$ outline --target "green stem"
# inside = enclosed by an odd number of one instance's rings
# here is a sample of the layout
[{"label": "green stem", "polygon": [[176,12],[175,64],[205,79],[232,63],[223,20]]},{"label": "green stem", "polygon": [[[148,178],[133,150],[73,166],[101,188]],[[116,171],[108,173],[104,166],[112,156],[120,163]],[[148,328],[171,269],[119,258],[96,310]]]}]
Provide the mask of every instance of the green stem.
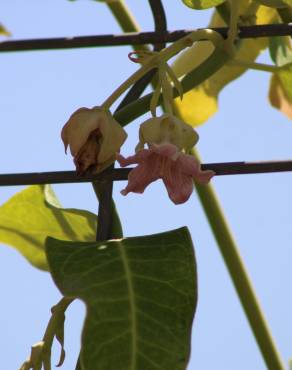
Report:
[{"label": "green stem", "polygon": [[239,10],[239,1],[237,0],[229,0],[230,6],[230,19],[229,26],[228,37],[227,39],[228,45],[231,49],[234,48],[234,41],[236,40],[238,32],[238,28]]},{"label": "green stem", "polygon": [[[242,305],[259,347],[268,369],[271,370],[284,370],[285,368],[269,330],[268,326],[261,309],[251,282],[228,224],[214,189],[211,185],[196,185],[196,190],[218,245]],[[193,149],[192,154],[199,160],[199,154]]]},{"label": "green stem", "polygon": [[249,69],[272,73],[279,72],[279,70],[283,69],[283,66],[279,67],[280,66],[270,65],[269,65],[261,63],[249,62],[238,59],[234,58],[236,59],[231,60],[228,64],[243,67]]},{"label": "green stem", "polygon": [[[181,82],[184,93],[197,86],[201,83],[207,79],[220,69],[229,59],[229,55],[223,50],[219,49],[215,49],[211,55],[201,64],[195,69],[185,76]],[[153,96],[153,93],[150,93],[130,104],[125,107],[117,112],[114,116],[117,121],[123,126],[124,126],[131,122],[135,119],[149,111],[150,102]],[[173,92],[175,98],[178,96],[178,92],[175,88]],[[158,102],[158,106],[162,103],[161,98]]]},{"label": "green stem", "polygon": [[199,41],[211,41],[215,47],[224,49],[224,44],[225,42],[221,35],[215,31],[210,29],[205,29],[203,30],[199,30],[191,32],[190,34],[180,39],[161,51],[160,52],[160,60],[163,62],[167,62],[171,58],[177,54],[184,49],[192,46],[194,42]]},{"label": "green stem", "polygon": [[158,104],[160,98],[161,90],[161,81],[158,79],[157,83],[151,98],[149,108],[150,106],[150,111],[153,117],[156,117],[156,108]]},{"label": "green stem", "polygon": [[161,67],[159,70],[159,78],[161,82],[162,92],[162,96],[164,107],[165,112],[171,115],[173,114],[172,104],[173,98],[173,90],[171,85],[169,81],[168,80],[165,70],[165,68]]},{"label": "green stem", "polygon": [[52,312],[52,315],[47,326],[45,333],[43,337],[43,341],[44,341],[47,348],[47,346],[51,347],[56,331],[56,329],[59,323],[59,320],[60,316],[64,315],[64,313],[70,304],[73,302],[75,298],[72,298],[64,297],[52,308],[56,310]]},{"label": "green stem", "polygon": [[[284,370],[284,366],[272,338],[252,286],[236,245],[214,190],[210,184],[206,186],[197,186],[196,189],[201,202],[220,250],[232,279],[245,312],[266,364],[269,370]],[[195,82],[189,80],[187,86],[194,85],[201,79],[199,74]],[[224,63],[229,59],[222,53],[219,60]],[[129,10],[121,6],[120,11],[126,14]],[[140,102],[140,110],[146,109],[144,104]],[[212,66],[213,60],[209,58],[207,61]],[[198,154],[194,151],[194,155],[198,158]],[[204,70],[206,76],[208,72]],[[150,101],[151,96],[147,97]],[[215,64],[215,71],[217,66]]]},{"label": "green stem", "polygon": [[[65,312],[68,307],[74,300],[74,298],[63,297],[56,305],[52,307],[51,312],[52,310],[52,315],[47,326],[43,339],[44,345],[42,353],[42,359],[44,370],[51,370],[51,350],[53,342],[57,332],[60,325],[64,325]],[[60,343],[62,347],[62,354],[60,360],[60,366],[64,359],[65,354],[63,346],[63,343]]]},{"label": "green stem", "polygon": [[112,104],[132,85],[145,75],[148,72],[155,67],[155,63],[153,68],[153,66],[152,60],[154,63],[154,58],[150,57],[148,62],[133,74],[125,81],[107,98],[102,105],[103,108],[108,109],[109,109]]},{"label": "green stem", "polygon": [[109,109],[112,104],[133,84],[137,81],[152,69],[160,66],[167,62],[171,58],[187,47],[191,46],[195,41],[204,40],[208,40],[212,42],[217,48],[223,49],[224,41],[222,37],[216,32],[212,30],[207,29],[205,30],[201,30],[195,31],[172,44],[158,53],[156,53],[151,56],[149,56],[149,60],[144,64],[133,74],[124,82],[106,99],[102,105],[105,109]]},{"label": "green stem", "polygon": [[141,31],[139,26],[135,19],[135,18],[130,11],[130,9],[128,8],[123,0],[118,0],[116,1],[111,1],[107,3],[108,6],[113,15],[124,32],[139,32]]}]

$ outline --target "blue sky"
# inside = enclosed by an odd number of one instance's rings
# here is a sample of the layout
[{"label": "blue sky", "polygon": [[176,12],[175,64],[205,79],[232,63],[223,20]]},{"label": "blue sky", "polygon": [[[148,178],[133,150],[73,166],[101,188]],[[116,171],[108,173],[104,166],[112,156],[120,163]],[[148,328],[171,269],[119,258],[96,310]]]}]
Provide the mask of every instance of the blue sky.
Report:
[{"label": "blue sky", "polygon": [[[1,138],[0,153],[0,173],[73,170],[71,156],[65,156],[60,136],[61,128],[73,111],[82,106],[90,107],[101,103],[137,66],[130,63],[127,57],[130,47],[11,53],[2,53],[0,59],[0,82],[1,88],[0,111]],[[199,303],[193,331],[191,360],[188,370],[201,369],[243,370],[248,369],[264,370],[265,367],[195,192],[187,204],[175,206],[170,202],[162,185],[158,183],[152,184],[143,196],[131,194],[123,198],[119,192],[126,184],[118,182],[115,186],[115,198],[126,236],[150,234],[186,225],[191,231],[197,257],[199,277]],[[292,310],[291,285],[292,278],[291,263],[292,258],[291,197],[292,178],[290,173],[277,174],[226,176],[212,180],[231,227],[275,340],[286,364],[292,355],[291,314]],[[225,89],[220,96],[220,111],[204,125],[199,128],[200,140],[198,147],[204,162],[273,160],[291,158],[292,123],[267,104],[269,74],[251,71]],[[34,269],[13,249],[1,245],[0,252],[0,283],[2,294],[0,325],[1,369],[16,370],[29,353],[30,345],[40,340],[50,315],[49,308],[59,300],[59,293],[48,274]],[[119,28],[104,4],[83,0],[72,2],[60,0],[27,1],[12,0],[1,3],[0,21],[8,27],[15,39],[83,35],[119,32]],[[187,8],[178,0],[164,1],[168,17],[169,30],[207,26],[209,12],[196,12]],[[65,337],[68,356],[62,368],[72,370],[77,357],[80,331],[84,310],[82,303],[75,303],[68,311]],[[90,184],[76,185],[59,185],[54,188],[64,206],[87,209],[96,212],[97,204]],[[128,0],[128,4],[135,14],[143,30],[152,30],[153,22],[146,1]],[[128,128],[129,138],[122,152],[129,155],[136,145],[139,120]],[[4,202],[22,187],[1,188],[0,203]],[[260,61],[269,62],[268,55],[264,54]]]}]

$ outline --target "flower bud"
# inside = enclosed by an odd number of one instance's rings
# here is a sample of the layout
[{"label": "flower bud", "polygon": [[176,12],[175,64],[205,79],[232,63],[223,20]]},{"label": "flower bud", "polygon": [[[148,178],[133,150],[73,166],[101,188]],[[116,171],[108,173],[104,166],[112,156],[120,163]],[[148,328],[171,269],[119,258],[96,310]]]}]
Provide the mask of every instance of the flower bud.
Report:
[{"label": "flower bud", "polygon": [[149,145],[154,144],[158,144],[169,143],[175,145],[179,150],[183,150],[188,151],[197,143],[199,137],[195,130],[191,126],[180,120],[174,116],[169,114],[164,114],[160,117],[154,117],[147,120],[141,124],[139,134],[139,143],[136,148],[136,151],[143,149],[146,142]]},{"label": "flower bud", "polygon": [[78,174],[83,174],[87,171],[94,173],[100,172],[114,162],[117,153],[126,139],[127,134],[119,124],[113,117],[109,111],[99,107],[95,107],[91,109],[87,108],[81,108],[72,114],[68,121],[63,128],[61,133],[61,137],[64,143],[66,152],[68,146],[73,157],[76,168]]}]

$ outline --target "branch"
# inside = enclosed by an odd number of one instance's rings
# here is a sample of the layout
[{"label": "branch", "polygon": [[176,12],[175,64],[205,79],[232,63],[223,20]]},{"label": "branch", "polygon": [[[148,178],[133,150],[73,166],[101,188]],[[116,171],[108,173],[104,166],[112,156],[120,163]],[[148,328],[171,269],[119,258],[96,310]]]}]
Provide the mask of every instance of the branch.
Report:
[{"label": "branch", "polygon": [[[129,172],[134,168],[120,168],[118,169],[108,169],[99,174],[89,174],[81,176],[77,175],[75,171],[68,171],[46,172],[32,173],[4,174],[0,175],[0,186],[14,186],[25,185],[48,184],[75,183],[115,181],[127,181]],[[283,172],[288,172],[292,171],[292,160],[285,161],[250,162],[238,162],[218,163],[202,164],[201,167],[204,170],[213,170],[216,174],[216,176],[228,175],[251,174]]]},{"label": "branch", "polygon": [[[7,41],[0,42],[0,52],[22,51],[41,50],[66,49],[92,47],[129,45],[150,44],[156,44],[176,41],[195,30],[175,30],[177,31],[153,32],[136,32],[117,35],[112,34],[108,35],[84,36],[56,38],[34,39]],[[239,38],[243,39],[250,38],[280,36],[292,36],[292,23],[287,24],[278,24],[260,25],[244,27],[239,27]],[[212,28],[226,38],[227,36],[228,28],[224,27],[219,28]]]},{"label": "branch", "polygon": [[[103,179],[103,180],[91,182],[99,202],[98,217],[96,240],[105,240],[111,238],[112,213],[112,209],[111,205],[112,201],[113,185],[113,179]],[[140,97],[149,83],[150,83],[156,71],[154,70],[149,72],[134,84],[128,92],[118,107],[115,113]],[[155,24],[155,31],[162,32],[166,31],[167,28],[166,19],[163,6],[160,0],[149,0]],[[124,22],[120,23],[124,32],[135,30],[135,23],[130,17],[129,13],[127,11],[127,27],[124,26]],[[164,43],[155,45],[155,50],[161,50],[165,45]],[[111,10],[115,13],[118,11],[121,17],[120,8],[114,8],[112,4]],[[113,164],[109,169],[111,172],[114,168]]]},{"label": "branch", "polygon": [[[158,33],[162,33],[167,32],[167,21],[166,16],[163,5],[161,1],[162,0],[149,0],[149,5],[150,5],[154,20],[155,26],[155,32]],[[166,41],[162,43],[158,43],[154,45],[154,50],[157,51],[161,50],[161,49],[165,48]]]}]

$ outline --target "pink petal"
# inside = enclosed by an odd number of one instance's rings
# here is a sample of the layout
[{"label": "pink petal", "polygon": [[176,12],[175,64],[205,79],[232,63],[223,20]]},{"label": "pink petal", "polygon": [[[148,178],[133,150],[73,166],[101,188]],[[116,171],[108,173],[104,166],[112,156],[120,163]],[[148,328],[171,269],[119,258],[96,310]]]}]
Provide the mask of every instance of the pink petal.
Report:
[{"label": "pink petal", "polygon": [[197,174],[200,169],[200,165],[198,161],[192,156],[191,155],[187,155],[180,153],[180,154],[176,162],[183,173],[193,176],[197,175]]},{"label": "pink petal", "polygon": [[126,158],[124,157],[119,153],[116,154],[117,161],[118,161],[122,168],[123,167],[128,166],[128,165],[140,163],[140,162],[145,160],[151,155],[151,151],[150,151],[147,149],[143,149],[134,155]]},{"label": "pink petal", "polygon": [[144,149],[132,156],[126,158],[117,153],[117,159],[122,167],[132,164],[139,164],[130,173],[128,177],[128,184],[121,192],[124,196],[130,192],[143,193],[147,186],[161,177],[166,187],[170,198],[175,204],[180,204],[186,202],[192,193],[194,180],[199,183],[206,184],[216,174],[212,171],[201,171],[199,162],[191,156],[181,153],[176,146],[169,143],[159,144],[161,145],[153,144],[149,145],[149,149]]},{"label": "pink petal", "polygon": [[159,144],[161,145],[153,144],[149,146],[151,151],[155,153],[164,157],[171,158],[173,158],[177,156],[178,152],[178,150],[176,146],[172,144],[166,143],[164,144]]},{"label": "pink petal", "polygon": [[128,184],[125,189],[123,189],[121,193],[126,196],[129,192],[143,193],[146,187],[151,183],[159,178],[160,163],[159,165],[160,160],[159,156],[153,155],[155,154],[150,153],[145,160],[138,164],[138,166],[131,171],[128,177]]},{"label": "pink petal", "polygon": [[180,154],[177,160],[177,164],[178,164],[180,169],[186,174],[191,175],[195,181],[201,184],[207,184],[210,180],[215,174],[215,172],[213,171],[208,170],[204,171],[201,170],[200,164],[193,156],[182,154]]},{"label": "pink petal", "polygon": [[194,176],[195,183],[196,182],[200,184],[205,184],[209,183],[209,182],[214,175],[215,177],[216,173],[213,171],[210,170],[202,171],[200,169],[196,176]]},{"label": "pink petal", "polygon": [[181,171],[177,162],[173,162],[171,169],[168,174],[164,173],[162,177],[170,198],[175,204],[180,204],[186,202],[189,198],[192,193],[193,189],[193,181],[191,176],[186,174]]}]

